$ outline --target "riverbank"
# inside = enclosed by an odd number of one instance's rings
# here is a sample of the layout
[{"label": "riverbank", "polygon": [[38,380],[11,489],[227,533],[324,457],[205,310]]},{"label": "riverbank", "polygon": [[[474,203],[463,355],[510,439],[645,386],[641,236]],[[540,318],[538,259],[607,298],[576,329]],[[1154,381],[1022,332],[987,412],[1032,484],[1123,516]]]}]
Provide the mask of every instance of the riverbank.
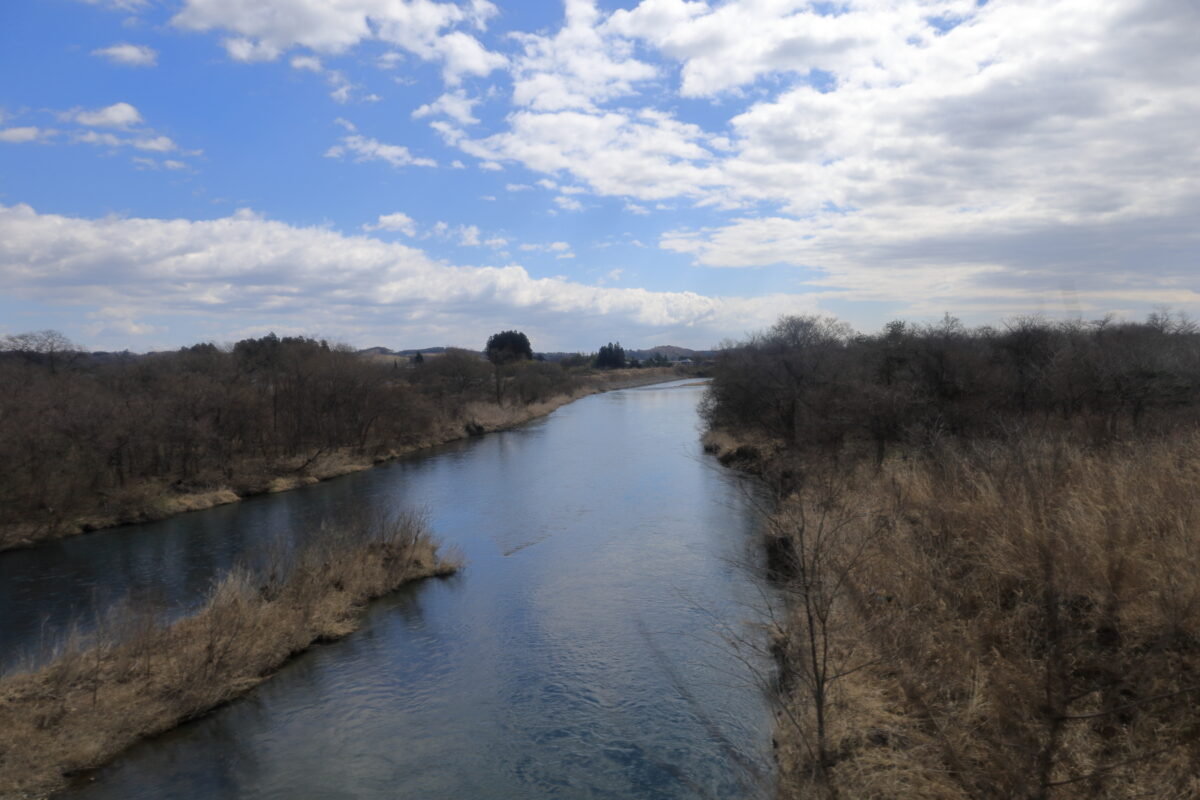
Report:
[{"label": "riverbank", "polygon": [[1094,449],[1058,436],[1021,436],[1008,441],[950,442],[930,453],[896,452],[882,464],[806,461],[804,478],[780,503],[771,521],[768,548],[773,574],[788,602],[773,637],[778,677],[776,749],[783,797],[1090,798],[1197,796],[1200,786],[1192,707],[1200,661],[1200,584],[1195,530],[1200,523],[1200,433],[1192,431],[1167,439],[1146,439]]},{"label": "riverbank", "polygon": [[720,356],[703,412],[709,431],[704,444],[725,463],[758,473],[776,497],[764,539],[768,578],[779,588],[784,607],[771,615],[776,717],[775,748],[782,798],[938,798],[942,800],[1167,797],[1200,796],[1200,756],[1192,707],[1200,665],[1200,553],[1194,533],[1200,524],[1200,407],[1193,387],[1200,385],[1195,332],[1137,325],[1089,326],[1019,320],[1004,329],[965,330],[948,318],[942,327],[910,328],[895,322],[878,335],[859,335],[834,320],[792,317]]},{"label": "riverbank", "polygon": [[216,507],[258,495],[290,490],[359,471],[464,438],[509,429],[547,415],[562,406],[591,394],[664,382],[685,376],[672,367],[616,370],[581,376],[573,390],[539,401],[508,406],[483,401],[466,404],[460,413],[436,419],[419,439],[407,445],[367,454],[353,448],[338,448],[272,462],[247,462],[238,466],[239,479],[233,483],[184,490],[152,481],[128,488],[108,504],[115,507],[77,515],[51,523],[0,525],[0,552],[78,534],[126,525],[161,520],[183,513]]},{"label": "riverbank", "polygon": [[409,516],[372,519],[360,518],[323,531],[316,541],[297,553],[277,552],[263,572],[234,571],[215,586],[203,607],[196,614],[164,627],[147,610],[118,609],[90,640],[69,642],[51,663],[32,672],[11,674],[0,683],[0,799],[42,798],[65,786],[72,776],[101,765],[140,739],[160,733],[237,698],[271,676],[287,660],[316,643],[341,638],[357,628],[363,605],[412,581],[454,573],[460,565],[455,556],[443,557],[422,520]]}]

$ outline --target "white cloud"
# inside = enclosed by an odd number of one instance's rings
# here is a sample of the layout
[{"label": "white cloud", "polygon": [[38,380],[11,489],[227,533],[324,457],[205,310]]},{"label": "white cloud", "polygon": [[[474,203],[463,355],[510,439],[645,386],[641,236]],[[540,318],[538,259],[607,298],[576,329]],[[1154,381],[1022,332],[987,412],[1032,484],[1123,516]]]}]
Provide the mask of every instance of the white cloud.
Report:
[{"label": "white cloud", "polygon": [[104,6],[111,10],[131,12],[137,12],[149,6],[150,0],[81,0],[92,5],[99,5]]},{"label": "white cloud", "polygon": [[363,225],[362,230],[367,231],[385,230],[390,231],[399,231],[410,237],[416,236],[417,229],[415,220],[402,212],[395,212],[390,214],[380,215],[376,223]]},{"label": "white cloud", "polygon": [[395,69],[400,63],[404,61],[404,54],[394,51],[390,51],[383,54],[376,59],[376,64],[378,68],[386,70]]},{"label": "white cloud", "polygon": [[101,146],[116,147],[120,147],[129,144],[130,140],[122,139],[114,134],[89,130],[81,133],[77,133],[72,137],[74,142]]},{"label": "white cloud", "polygon": [[163,136],[152,136],[143,138],[135,139],[130,142],[135,148],[157,152],[170,152],[178,148],[176,145],[169,137]]},{"label": "white cloud", "polygon": [[432,167],[436,167],[436,161],[426,158],[412,156],[411,152],[405,146],[384,143],[374,139],[354,134],[340,138],[341,143],[330,147],[324,155],[330,158],[340,158],[350,153],[357,162],[381,160],[397,168],[411,165]]},{"label": "white cloud", "polygon": [[160,169],[177,170],[182,170],[187,169],[187,163],[178,160],[168,159],[160,161],[150,157],[138,156],[133,156],[131,159],[132,163],[136,164],[138,169],[149,169],[156,170]]},{"label": "white cloud", "polygon": [[279,57],[283,49],[269,42],[255,40],[243,37],[230,37],[222,40],[222,44],[230,58],[236,61],[247,63],[262,61],[272,61]]},{"label": "white cloud", "polygon": [[[1190,303],[1198,238],[1193,221],[1200,206],[1200,150],[1191,132],[1200,129],[1200,51],[1192,41],[1200,16],[1194,4],[1142,0],[976,3],[971,0],[852,0],[829,7],[788,0],[720,3],[647,0],[603,18],[589,2],[568,2],[567,23],[557,33],[519,38],[526,52],[514,62],[514,109],[502,131],[472,139],[458,131],[447,142],[480,159],[520,164],[545,175],[543,188],[576,182],[595,194],[622,197],[632,213],[671,209],[660,201],[678,199],[739,211],[740,219],[711,228],[667,234],[660,244],[709,266],[795,265],[802,277],[823,290],[873,300],[923,296],[983,304],[990,291],[1027,310],[1060,279],[1092,287],[1100,308],[1122,280],[1144,286],[1136,291]],[[608,80],[606,70],[634,58],[620,40],[633,39],[679,62],[678,93],[690,97],[719,97],[729,123],[707,129],[643,105],[660,99],[664,74]],[[604,57],[608,62],[580,77],[562,40],[574,42],[580,57]]]},{"label": "white cloud", "polygon": [[500,249],[507,245],[507,239],[495,236],[484,239],[481,229],[475,225],[460,224],[453,226],[444,221],[437,221],[421,238],[436,238],[444,241],[455,240],[459,246],[470,247],[486,246],[495,249]]},{"label": "white cloud", "polygon": [[[1198,234],[1200,151],[1193,132],[1200,129],[1200,50],[1194,44],[1200,9],[1177,0],[1009,0],[980,4],[972,0],[848,0],[829,5],[800,0],[643,0],[608,15],[589,0],[567,0],[560,30],[512,36],[517,51],[510,60],[488,51],[473,37],[497,11],[490,3],[423,0],[266,0],[249,6],[225,0],[183,0],[176,25],[227,34],[230,53],[247,60],[270,58],[304,47],[294,61],[341,53],[369,39],[393,47],[382,66],[393,67],[405,54],[442,65],[449,89],[414,113],[488,171],[517,164],[543,175],[536,185],[556,193],[553,208],[579,208],[578,191],[619,198],[628,212],[670,211],[696,204],[736,211],[736,217],[662,235],[659,245],[711,267],[795,266],[797,278],[825,293],[880,301],[922,295],[921,304],[986,303],[990,292],[999,307],[1026,307],[1061,281],[1075,281],[1099,308],[1124,284],[1133,297],[1192,297]],[[480,96],[497,103],[499,88],[453,88],[464,76],[486,74],[506,62],[512,71],[512,107],[499,126],[468,134]],[[352,128],[326,155],[433,166],[402,147],[359,136]],[[98,130],[76,135],[76,141],[133,147],[159,138],[143,130],[123,136]],[[711,99],[706,112],[692,115],[676,96]],[[29,128],[8,128],[0,137],[31,142]],[[334,86],[335,99],[350,99],[350,83]]]},{"label": "white cloud", "polygon": [[[340,104],[348,103],[353,97],[354,90],[360,87],[353,83],[341,70],[331,69],[327,70],[319,58],[309,55],[297,55],[290,58],[289,63],[293,69],[312,72],[318,75],[323,75],[327,84],[331,87],[330,96],[334,101]],[[365,102],[378,102],[381,98],[375,94],[368,94],[361,99]],[[336,122],[350,124],[339,118]]]},{"label": "white cloud", "polygon": [[459,244],[463,246],[480,246],[481,242],[480,237],[480,231],[478,227],[474,225],[465,225],[458,228]]},{"label": "white cloud", "polygon": [[459,83],[464,75],[485,76],[507,64],[507,59],[502,55],[486,50],[475,38],[460,31],[454,31],[441,37],[431,49],[431,53],[426,59],[431,60],[439,56],[444,59],[443,78],[448,84],[455,85]]},{"label": "white cloud", "polygon": [[118,43],[105,48],[93,50],[92,54],[96,56],[106,58],[112,63],[126,66],[145,67],[151,67],[157,65],[158,52],[149,46],[126,43]]},{"label": "white cloud", "polygon": [[137,321],[138,311],[134,309],[117,307],[104,307],[84,315],[89,322],[82,328],[92,338],[116,334],[125,337],[140,337],[167,331],[164,326],[157,326]]},{"label": "white cloud", "polygon": [[23,143],[37,141],[44,138],[52,132],[40,128],[35,126],[23,126],[4,129],[0,129],[0,142],[9,143]]},{"label": "white cloud", "polygon": [[[38,213],[26,205],[0,207],[0,280],[14,296],[102,315],[104,309],[120,309],[116,317],[148,324],[194,317],[232,329],[260,325],[340,332],[364,343],[383,333],[405,332],[459,344],[481,339],[502,320],[523,319],[530,327],[569,330],[542,347],[582,347],[582,339],[618,329],[626,336],[664,336],[700,347],[770,322],[783,310],[812,309],[811,302],[791,295],[752,299],[707,297],[693,293],[592,287],[560,279],[534,279],[519,265],[500,267],[449,267],[416,249],[363,236],[345,236],[323,227],[293,227],[243,210],[227,218],[203,221],[116,218],[84,219]],[[422,318],[405,324],[405,315],[419,312]]]},{"label": "white cloud", "polygon": [[441,114],[448,116],[463,125],[475,124],[479,121],[472,113],[473,107],[479,103],[478,99],[468,97],[463,90],[455,90],[455,91],[443,94],[431,103],[422,105],[412,113],[413,118],[421,118],[432,115]]},{"label": "white cloud", "polygon": [[583,207],[579,201],[569,196],[560,195],[554,198],[554,202],[561,208],[568,211],[580,211]]},{"label": "white cloud", "polygon": [[[493,3],[474,0],[467,5],[429,0],[344,0],[334,3],[317,0],[259,0],[251,4],[217,0],[186,0],[171,22],[178,27],[198,31],[220,30],[233,34],[222,42],[231,59],[242,61],[274,60],[292,47],[302,47],[319,54],[341,54],[364,41],[377,40],[407,51],[426,61],[442,61],[445,81],[454,85],[465,75],[483,76],[506,64],[504,56],[486,50],[475,37],[459,29],[465,25],[482,31],[487,20],[498,12]],[[383,55],[383,66],[394,66],[400,54]]]},{"label": "white cloud", "polygon": [[635,85],[654,78],[658,72],[654,67],[633,57],[633,47],[626,41],[605,35],[597,26],[599,15],[592,0],[565,0],[566,22],[555,35],[515,34],[523,49],[523,54],[515,61],[512,69],[514,82],[513,103],[537,111],[558,111],[566,109],[595,110],[596,104],[633,93]]},{"label": "white cloud", "polygon": [[72,137],[74,142],[110,147],[118,147],[131,146],[140,150],[162,153],[172,152],[177,149],[177,145],[167,136],[149,136],[138,138],[122,138],[111,133],[90,130],[77,133]]},{"label": "white cloud", "polygon": [[524,243],[519,246],[519,250],[530,252],[548,252],[558,254],[563,254],[571,252],[571,245],[563,241],[554,241],[556,242],[538,244],[532,243]]},{"label": "white cloud", "polygon": [[1028,310],[1065,280],[1092,290],[1101,309],[1122,284],[1131,292],[1159,293],[1165,302],[1189,302],[1199,237],[1191,223],[1200,205],[1200,150],[1188,132],[1200,128],[1200,95],[1186,76],[1200,70],[1200,53],[1181,32],[1200,22],[1195,10],[1163,2],[1152,6],[1068,2],[1044,5],[1012,3],[970,9],[970,22],[915,46],[883,76],[874,68],[849,66],[836,91],[824,93],[796,87],[733,118],[738,152],[721,166],[741,198],[780,202],[790,217],[746,218],[720,229],[664,238],[665,247],[695,254],[700,263],[730,267],[782,263],[817,266],[822,285],[842,287],[862,298],[925,296],[915,307],[952,299]]},{"label": "white cloud", "polygon": [[323,66],[319,57],[308,55],[298,55],[292,57],[289,62],[294,69],[303,70],[319,73],[323,72]]},{"label": "white cloud", "polygon": [[122,129],[126,129],[143,121],[141,114],[134,106],[125,102],[120,102],[92,111],[77,111],[71,112],[71,117],[80,124],[92,127],[108,127]]},{"label": "white cloud", "polygon": [[[682,196],[702,197],[729,180],[712,164],[713,154],[705,145],[709,135],[698,126],[681,122],[659,112],[644,110],[636,113],[610,112],[595,114],[573,111],[542,113],[519,111],[509,116],[509,130],[486,138],[462,141],[459,146],[467,153],[491,161],[514,160],[535,171],[550,174],[567,172],[599,194],[626,195],[643,199],[655,199]],[[555,182],[545,178],[539,184],[547,188],[556,188]]]}]

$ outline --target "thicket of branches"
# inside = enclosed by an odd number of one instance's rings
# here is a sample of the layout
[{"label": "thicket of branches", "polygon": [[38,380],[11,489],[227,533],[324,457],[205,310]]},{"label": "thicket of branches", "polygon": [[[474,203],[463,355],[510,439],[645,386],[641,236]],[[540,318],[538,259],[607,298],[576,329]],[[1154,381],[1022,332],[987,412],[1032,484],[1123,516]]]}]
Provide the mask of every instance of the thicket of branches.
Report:
[{"label": "thicket of branches", "polygon": [[1158,429],[1194,422],[1200,403],[1200,331],[1187,318],[1161,312],[1144,323],[1092,322],[1051,322],[1038,318],[1017,318],[1001,326],[968,329],[949,316],[939,325],[917,326],[898,321],[869,336],[827,317],[785,317],[769,330],[721,352],[704,412],[711,428],[760,433],[789,447],[837,449],[848,443],[870,443],[880,459],[891,445],[930,444],[945,436],[997,435],[1014,428],[1079,426],[1098,442],[1135,429]]},{"label": "thicket of branches", "polygon": [[1144,323],[1057,323],[1021,318],[998,328],[966,329],[951,320],[925,328],[893,323],[878,335],[862,336],[828,319],[790,318],[721,355],[705,410],[709,423],[728,435],[709,437],[713,446],[747,437],[768,443],[763,471],[779,493],[768,541],[769,566],[787,603],[775,623],[779,725],[777,739],[784,797],[1059,798],[1195,797],[1200,790],[1200,568],[1200,336],[1188,320],[1160,313]]},{"label": "thicket of branches", "polygon": [[[21,522],[52,523],[63,516],[116,501],[148,482],[187,490],[219,485],[251,490],[270,475],[269,466],[304,461],[322,453],[347,450],[366,456],[423,442],[440,426],[460,424],[466,405],[494,399],[492,366],[477,354],[456,349],[412,367],[397,360],[362,358],[347,348],[308,338],[269,336],[241,341],[229,349],[203,343],[177,351],[139,356],[95,356],[77,351],[63,337],[44,332],[5,338],[0,357],[0,525]],[[531,403],[568,390],[572,380],[555,364],[525,362],[504,367],[504,403]]]}]

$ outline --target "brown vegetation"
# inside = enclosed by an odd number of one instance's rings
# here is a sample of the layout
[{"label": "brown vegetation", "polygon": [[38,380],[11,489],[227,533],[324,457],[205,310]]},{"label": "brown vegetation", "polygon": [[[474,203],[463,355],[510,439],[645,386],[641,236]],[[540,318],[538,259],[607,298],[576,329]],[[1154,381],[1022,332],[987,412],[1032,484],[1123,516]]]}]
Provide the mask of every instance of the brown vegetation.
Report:
[{"label": "brown vegetation", "polygon": [[[400,359],[363,358],[345,348],[301,337],[247,339],[225,350],[206,343],[171,353],[91,355],[70,350],[70,342],[45,334],[9,338],[0,355],[0,454],[0,549],[87,530],[159,518],[260,493],[290,488],[356,470],[421,448],[531,419],[536,408],[546,413],[567,398],[611,387],[606,379],[551,363],[526,361],[494,367],[476,353],[452,349],[417,366]],[[633,383],[668,379],[668,370],[640,370],[624,377]]]},{"label": "brown vegetation", "polygon": [[953,324],[918,330],[893,325],[879,337],[862,337],[824,320],[789,320],[723,357],[705,413],[725,429],[707,444],[730,457],[740,449],[735,432],[751,432],[761,443],[743,452],[780,494],[768,539],[768,565],[787,602],[774,626],[773,651],[779,666],[777,743],[784,797],[905,798],[1179,798],[1200,796],[1200,718],[1193,710],[1200,695],[1200,460],[1200,341],[1189,325],[1160,315],[1145,325],[1057,325],[1021,319],[1004,330],[967,331]]},{"label": "brown vegetation", "polygon": [[290,555],[280,548],[261,571],[236,570],[215,585],[205,605],[197,613],[164,627],[150,612],[119,608],[95,636],[69,642],[49,664],[34,671],[8,675],[0,683],[0,798],[42,797],[63,786],[70,775],[100,765],[137,740],[165,730],[236,698],[271,675],[285,660],[316,642],[340,638],[356,628],[361,605],[414,579],[456,571],[458,561],[440,556],[422,520],[404,515],[373,519],[363,518],[323,530],[313,543]]}]

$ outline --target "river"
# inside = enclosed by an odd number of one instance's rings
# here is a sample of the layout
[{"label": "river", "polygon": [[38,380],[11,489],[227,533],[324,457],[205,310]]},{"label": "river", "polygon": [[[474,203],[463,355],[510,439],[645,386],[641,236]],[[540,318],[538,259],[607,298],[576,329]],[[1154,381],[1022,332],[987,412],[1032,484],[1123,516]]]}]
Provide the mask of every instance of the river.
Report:
[{"label": "river", "polygon": [[197,603],[215,576],[275,538],[356,507],[424,507],[438,538],[462,551],[468,566],[454,578],[421,582],[371,605],[362,629],[344,640],[310,650],[241,700],[134,748],[62,795],[77,800],[148,798],[737,798],[770,795],[770,711],[760,685],[770,666],[760,653],[763,636],[754,625],[768,592],[759,582],[755,485],[701,453],[696,408],[703,387],[680,382],[589,396],[521,428],[447,445],[425,454],[295,491],[0,555],[0,645],[8,664],[44,652],[69,618],[103,607],[125,592],[152,597],[175,614]]}]

